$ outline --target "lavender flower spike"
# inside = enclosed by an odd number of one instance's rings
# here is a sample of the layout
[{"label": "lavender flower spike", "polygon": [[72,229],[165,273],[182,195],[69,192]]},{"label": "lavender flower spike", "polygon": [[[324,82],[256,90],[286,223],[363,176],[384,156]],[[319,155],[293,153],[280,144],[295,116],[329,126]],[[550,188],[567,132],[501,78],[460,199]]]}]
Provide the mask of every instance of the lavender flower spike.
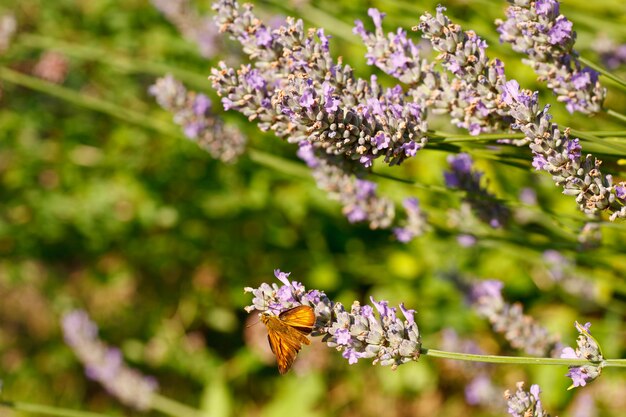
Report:
[{"label": "lavender flower spike", "polygon": [[460,189],[467,192],[465,199],[469,204],[480,219],[494,228],[498,228],[502,227],[507,223],[510,213],[507,207],[503,204],[497,201],[495,197],[479,184],[483,173],[472,169],[473,162],[471,158],[468,154],[463,153],[456,155],[451,155],[447,158],[451,171],[443,173],[447,187]]},{"label": "lavender flower spike", "polygon": [[245,151],[246,139],[239,130],[223,123],[223,121],[211,111],[211,100],[203,94],[187,91],[183,84],[170,75],[157,79],[155,84],[150,87],[149,92],[164,109],[174,113],[174,121],[183,127],[184,133],[188,138],[210,153],[215,158],[227,162],[233,162]]},{"label": "lavender flower spike", "polygon": [[100,382],[110,394],[116,397],[123,403],[138,410],[146,410],[150,408],[153,394],[157,387],[156,379],[142,375],[137,371],[126,366],[119,350],[108,346],[98,339],[98,330],[96,324],[92,322],[86,312],[81,310],[73,310],[62,317],[62,326],[65,340],[75,353],[80,361],[84,364],[86,375],[91,379]]},{"label": "lavender flower spike", "polygon": [[580,334],[577,340],[578,347],[575,351],[572,347],[565,347],[562,351],[561,358],[580,359],[590,360],[590,364],[577,367],[570,367],[567,376],[571,378],[573,383],[568,389],[585,385],[599,376],[604,365],[604,359],[599,345],[589,332],[591,323],[587,323],[583,326],[576,322],[575,325]]},{"label": "lavender flower spike", "polygon": [[470,292],[470,299],[473,307],[479,315],[488,319],[492,325],[494,331],[501,333],[510,344],[515,348],[521,349],[531,355],[557,357],[562,347],[558,337],[551,335],[547,330],[536,323],[532,317],[523,314],[522,305],[518,303],[512,304],[505,301],[501,293],[503,285],[499,280],[486,280],[473,285]]},{"label": "lavender flower spike", "polygon": [[525,0],[508,0],[512,5],[506,10],[507,20],[502,22],[499,18],[496,22],[501,41],[510,43],[515,51],[523,53],[529,57],[523,62],[532,67],[542,81],[545,81],[557,96],[558,101],[564,102],[569,113],[577,111],[587,114],[600,112],[607,90],[600,85],[598,73],[589,67],[583,67],[578,59],[578,54],[573,48],[577,34],[572,30],[572,22],[559,12],[559,0],[539,0],[532,2]]},{"label": "lavender flower spike", "polygon": [[513,395],[509,390],[505,391],[504,396],[507,401],[508,410],[507,411],[512,417],[551,417],[548,413],[543,410],[539,395],[541,391],[538,385],[531,385],[529,392],[525,391],[523,382],[517,382],[517,390]]},{"label": "lavender flower spike", "polygon": [[402,303],[400,307],[404,319],[397,316],[397,309],[389,306],[386,301],[376,301],[370,298],[374,307],[367,305],[362,306],[356,300],[348,312],[341,303],[331,301],[323,292],[316,290],[307,291],[301,283],[288,280],[289,273],[274,270],[275,275],[283,285],[262,283],[258,288],[245,288],[244,291],[253,294],[252,304],[244,309],[249,312],[256,310],[261,312],[268,311],[276,315],[285,310],[300,305],[307,305],[314,308],[317,319],[311,336],[322,336],[327,345],[340,351],[350,364],[354,364],[360,359],[372,359],[373,364],[395,368],[404,363],[418,360],[420,355],[421,341],[420,334],[414,318],[414,310],[406,309]]}]

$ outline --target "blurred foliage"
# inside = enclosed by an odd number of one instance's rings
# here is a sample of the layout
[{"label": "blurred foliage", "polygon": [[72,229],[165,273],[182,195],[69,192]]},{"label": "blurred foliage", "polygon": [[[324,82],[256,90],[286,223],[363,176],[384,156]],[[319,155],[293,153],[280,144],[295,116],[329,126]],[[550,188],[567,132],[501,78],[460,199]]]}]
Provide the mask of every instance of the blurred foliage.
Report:
[{"label": "blurred foliage", "polygon": [[[468,147],[489,179],[489,188],[508,201],[519,201],[519,191],[529,186],[537,192],[537,206],[519,209],[516,225],[504,232],[479,229],[477,246],[460,247],[455,235],[440,229],[406,246],[393,240],[389,233],[347,223],[336,203],[329,201],[307,176],[297,177],[246,156],[234,165],[220,164],[193,144],[158,126],[170,125],[171,116],[158,108],[146,91],[149,85],[169,68],[180,73],[189,87],[214,96],[205,78],[216,61],[208,62],[147,1],[3,0],[0,12],[12,11],[18,19],[19,33],[10,49],[0,56],[0,65],[29,75],[49,49],[60,53],[68,68],[62,87],[145,117],[141,123],[0,80],[0,370],[5,398],[118,414],[132,414],[87,378],[61,336],[58,317],[70,308],[85,308],[99,324],[103,340],[121,347],[130,364],[158,378],[162,394],[204,410],[207,416],[323,416],[498,416],[506,413],[496,398],[492,407],[468,407],[462,391],[472,375],[462,363],[426,358],[393,371],[361,363],[349,367],[337,353],[316,343],[302,352],[292,373],[280,378],[267,351],[263,327],[249,326],[243,307],[251,301],[242,288],[273,280],[272,269],[292,271],[292,277],[347,304],[373,296],[416,308],[426,347],[438,348],[442,329],[450,328],[476,342],[488,353],[518,355],[471,312],[450,276],[503,279],[508,300],[522,302],[529,313],[571,345],[575,337],[573,321],[589,321],[608,358],[624,357],[626,350],[626,290],[625,223],[603,224],[601,247],[582,250],[575,237],[585,221],[570,197],[562,196],[547,176],[502,164],[479,148]],[[334,36],[333,49],[361,75],[369,74],[356,38],[348,37],[352,19],[367,19],[366,8],[376,6],[388,13],[387,28],[413,26],[424,9],[432,11],[438,2],[295,1],[260,3],[258,13],[268,17],[278,14],[302,16],[309,25],[323,26]],[[508,71],[530,88],[540,88],[530,70],[505,46],[498,43],[492,20],[503,15],[504,1],[447,1],[450,16],[489,39],[491,55],[505,59]],[[574,22],[583,56],[596,59],[589,47],[600,31],[625,43],[623,4],[618,0],[593,4],[579,0],[561,6]],[[513,389],[518,380],[542,384],[545,407],[566,416],[578,392],[569,390],[563,367],[501,367],[489,370],[497,387]],[[382,190],[398,199],[414,193],[436,218],[449,219],[451,229],[474,221],[459,209],[459,195],[380,179]],[[612,368],[583,392],[593,393],[603,416],[620,416],[626,408],[626,375]],[[441,186],[446,153],[426,150],[401,168],[383,172]],[[551,280],[542,253],[556,248],[577,264],[569,272],[593,286],[593,294],[574,294]],[[543,90],[542,100],[552,103],[556,122],[582,131],[625,129],[604,114],[591,119],[570,115]],[[237,115],[225,116],[248,134],[254,147],[294,161],[294,148],[260,132]],[[606,105],[626,112],[624,94],[612,88]],[[234,63],[244,59],[233,45],[226,42],[223,57]],[[624,180],[624,168],[614,160],[606,166]],[[443,117],[435,128],[452,132]],[[0,416],[15,414],[0,408]]]}]

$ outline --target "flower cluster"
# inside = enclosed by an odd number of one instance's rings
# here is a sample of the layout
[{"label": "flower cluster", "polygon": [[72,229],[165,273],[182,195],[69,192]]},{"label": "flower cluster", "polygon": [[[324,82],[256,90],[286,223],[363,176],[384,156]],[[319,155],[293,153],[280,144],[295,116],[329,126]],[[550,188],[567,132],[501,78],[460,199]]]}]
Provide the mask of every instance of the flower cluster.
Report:
[{"label": "flower cluster", "polygon": [[[452,72],[461,70],[476,75],[487,86],[489,91],[496,90],[496,107],[512,117],[514,122],[510,127],[522,131],[527,137],[524,142],[528,144],[534,155],[533,166],[537,169],[551,173],[556,184],[563,187],[564,194],[575,196],[580,209],[587,214],[596,215],[603,211],[611,212],[610,221],[626,217],[626,183],[613,184],[611,175],[602,175],[600,168],[601,161],[588,154],[583,158],[579,139],[569,139],[569,128],[561,132],[556,124],[551,123],[551,116],[548,112],[549,106],[540,109],[538,102],[538,93],[521,89],[516,80],[505,81],[503,63],[492,62],[497,71],[491,71],[482,63],[488,58],[479,59],[475,56],[459,64],[453,53],[460,47],[450,48],[449,45],[458,45],[456,39],[459,35],[451,35],[462,33],[458,27],[455,31],[430,29],[426,22],[436,28],[446,22],[449,28],[458,26],[451,23],[442,14],[440,7],[436,19],[429,18],[427,14],[422,17],[420,27],[435,50],[442,53],[444,62]],[[485,45],[473,32],[464,32],[468,38],[476,38],[474,43],[482,45],[483,53]],[[542,4],[547,2],[532,3]]]},{"label": "flower cluster", "polygon": [[502,333],[506,340],[515,348],[521,349],[532,355],[557,357],[561,349],[560,339],[550,334],[547,330],[536,323],[530,316],[524,315],[522,305],[518,303],[510,304],[504,300],[501,293],[503,286],[502,282],[495,280],[487,280],[475,284],[471,289],[470,300],[474,309],[482,316],[488,319],[496,332]]},{"label": "flower cluster", "polygon": [[508,408],[507,412],[514,417],[551,417],[548,413],[543,410],[541,401],[539,397],[540,391],[541,393],[539,386],[535,384],[531,386],[529,391],[524,391],[524,382],[519,382],[517,385],[517,390],[514,394],[507,390],[504,395],[507,402]]},{"label": "flower cluster", "polygon": [[222,120],[211,112],[211,101],[206,95],[189,91],[178,81],[169,75],[158,79],[149,91],[156,99],[160,106],[174,114],[174,121],[183,127],[185,136],[195,142],[202,148],[209,152],[212,156],[225,162],[233,162],[245,150],[246,138],[239,130],[229,125],[224,124]]},{"label": "flower cluster", "polygon": [[219,31],[212,18],[207,16],[200,16],[193,8],[189,0],[151,0],[152,4],[171,22],[173,23],[186,39],[196,43],[202,57],[207,58],[211,58],[220,50]]},{"label": "flower cluster", "polygon": [[438,88],[430,91],[421,89],[421,94],[429,94],[439,112],[449,113],[456,126],[469,130],[470,134],[476,135],[485,132],[508,129],[512,119],[498,101],[498,90],[504,82],[504,64],[498,59],[490,60],[486,54],[487,43],[473,31],[463,31],[461,26],[452,22],[444,15],[445,7],[438,6],[435,17],[426,12],[421,16],[419,25],[412,29],[421,31],[424,38],[429,40],[434,50],[440,53],[438,57],[447,71],[454,77],[450,80],[444,75],[440,76]]},{"label": "flower cluster", "polygon": [[312,169],[314,178],[318,187],[329,194],[330,198],[341,202],[344,214],[351,223],[367,221],[371,229],[384,229],[389,228],[395,217],[395,207],[392,201],[386,198],[378,196],[376,192],[377,185],[370,181],[360,179],[355,175],[350,173],[342,167],[343,161],[337,158],[330,158],[325,155],[316,155],[316,150],[308,141],[301,141],[297,154]]},{"label": "flower cluster", "polygon": [[560,13],[559,0],[509,0],[512,5],[507,10],[507,21],[496,20],[501,41],[510,43],[515,51],[526,54],[528,58],[523,61],[531,66],[538,75],[540,80],[545,81],[557,96],[558,100],[565,103],[569,112],[577,111],[588,114],[600,112],[607,90],[600,85],[598,73],[588,67],[583,67],[579,61],[577,52],[573,48],[576,34],[572,29],[572,22]]},{"label": "flower cluster", "polygon": [[287,279],[290,274],[275,270],[274,274],[283,285],[263,283],[259,288],[245,288],[245,292],[252,293],[254,297],[250,306],[245,309],[249,312],[256,310],[262,312],[267,311],[276,315],[285,310],[300,305],[306,305],[314,308],[316,320],[312,335],[321,336],[328,346],[336,348],[352,365],[360,359],[372,359],[374,364],[395,368],[401,364],[419,360],[421,344],[420,334],[414,318],[414,310],[407,309],[400,303],[400,308],[405,320],[397,316],[397,308],[389,307],[388,302],[371,300],[373,307],[369,305],[360,305],[356,300],[348,311],[341,303],[331,301],[323,292],[316,290],[307,291],[301,283]]},{"label": "flower cluster", "polygon": [[561,358],[576,359],[585,359],[591,363],[580,366],[576,366],[570,367],[567,376],[571,378],[573,382],[569,389],[585,385],[599,376],[604,365],[604,359],[599,345],[589,332],[591,323],[587,323],[583,326],[576,322],[575,325],[580,334],[577,340],[577,350],[566,346],[562,351]]},{"label": "flower cluster", "polygon": [[85,367],[86,376],[101,383],[110,394],[118,398],[121,402],[138,410],[147,410],[150,406],[153,394],[157,387],[156,379],[142,375],[137,371],[128,367],[124,364],[121,352],[117,349],[109,347],[98,338],[98,329],[95,323],[91,321],[86,312],[81,310],[74,310],[64,315],[62,319],[62,325],[65,341],[72,349]]},{"label": "flower cluster", "polygon": [[463,153],[456,155],[451,155],[447,158],[451,171],[444,172],[444,176],[447,187],[463,190],[467,192],[465,199],[473,209],[476,214],[480,219],[494,228],[502,227],[507,223],[510,213],[507,207],[499,201],[480,184],[483,173],[472,169],[473,162],[471,158],[468,154]]},{"label": "flower cluster", "polygon": [[539,107],[537,93],[521,89],[515,80],[507,81],[502,90],[502,102],[508,106],[511,114],[516,119],[513,127],[523,132],[530,141],[529,146],[534,155],[533,166],[538,170],[544,170],[551,174],[556,185],[563,187],[563,194],[575,196],[580,209],[587,214],[596,215],[603,211],[611,212],[610,220],[626,217],[626,183],[613,184],[611,175],[603,175],[600,169],[601,162],[589,154],[583,157],[579,139],[571,139],[568,127],[562,133],[557,125],[551,122],[552,117],[548,112],[549,106]]},{"label": "flower cluster", "polygon": [[218,68],[212,70],[211,80],[226,109],[235,109],[258,123],[261,130],[273,130],[276,135],[296,144],[304,140],[330,155],[340,155],[348,161],[353,161],[370,168],[374,159],[381,158],[390,165],[398,164],[414,154],[427,143],[426,109],[422,103],[413,99],[398,86],[391,88],[382,88],[373,76],[369,82],[355,77],[351,68],[335,62],[330,54],[329,39],[322,29],[305,31],[301,20],[288,18],[285,24],[271,31],[253,14],[251,5],[245,5],[242,10],[234,0],[220,0],[213,6],[217,13],[216,20],[221,29],[240,42],[255,66],[245,65],[236,70],[221,62]]}]

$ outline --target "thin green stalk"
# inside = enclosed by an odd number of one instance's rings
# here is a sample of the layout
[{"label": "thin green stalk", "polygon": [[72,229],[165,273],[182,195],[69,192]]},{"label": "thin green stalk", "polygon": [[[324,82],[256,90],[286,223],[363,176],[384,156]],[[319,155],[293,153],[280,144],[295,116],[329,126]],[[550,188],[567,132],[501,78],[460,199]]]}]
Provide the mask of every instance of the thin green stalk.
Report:
[{"label": "thin green stalk", "polygon": [[153,394],[151,404],[152,409],[174,417],[207,417],[207,415],[198,410],[166,397],[157,394]]},{"label": "thin green stalk", "polygon": [[39,49],[52,50],[60,52],[69,57],[85,60],[90,60],[100,62],[104,64],[112,66],[126,73],[144,73],[159,76],[169,73],[184,82],[206,90],[210,88],[210,83],[206,77],[193,72],[163,63],[137,58],[125,56],[122,53],[111,51],[102,46],[91,44],[87,45],[69,42],[62,40],[35,34],[22,34],[18,39],[17,44],[28,48]]},{"label": "thin green stalk", "polygon": [[[571,366],[579,366],[593,363],[584,359],[539,358],[535,357],[518,357],[490,355],[482,355],[443,351],[431,349],[422,348],[420,352],[423,355],[441,358],[488,363],[513,364],[519,365],[523,364]],[[626,359],[610,359],[602,361],[603,367],[626,367]]]},{"label": "thin green stalk", "polygon": [[606,113],[611,116],[621,121],[622,122],[626,122],[626,116],[616,112],[613,110],[609,109],[605,109]]},{"label": "thin green stalk", "polygon": [[86,95],[64,87],[5,68],[0,68],[0,79],[24,87],[64,100],[76,105],[100,112],[130,123],[134,124],[169,135],[180,136],[182,134],[169,123],[146,116],[144,114],[128,109],[98,98]]},{"label": "thin green stalk", "polygon": [[0,401],[0,406],[23,412],[53,416],[68,417],[116,417],[110,414],[97,413],[93,412],[70,409],[63,408],[45,405],[21,402],[5,401]]},{"label": "thin green stalk", "polygon": [[610,80],[619,88],[626,93],[626,81],[625,81],[591,61],[588,60],[582,57],[579,57],[579,61],[598,72]]}]

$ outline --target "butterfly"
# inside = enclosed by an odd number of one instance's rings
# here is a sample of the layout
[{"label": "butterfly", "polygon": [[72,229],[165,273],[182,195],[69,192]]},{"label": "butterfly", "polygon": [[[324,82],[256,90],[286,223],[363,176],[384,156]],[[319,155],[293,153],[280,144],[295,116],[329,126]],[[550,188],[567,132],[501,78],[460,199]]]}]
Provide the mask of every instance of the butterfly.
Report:
[{"label": "butterfly", "polygon": [[311,306],[300,305],[284,311],[277,316],[274,316],[267,313],[263,313],[260,318],[261,322],[267,327],[269,344],[277,360],[279,372],[282,375],[289,371],[297,355],[303,344],[309,345],[312,342],[305,336],[311,333],[316,320],[314,310]]}]

